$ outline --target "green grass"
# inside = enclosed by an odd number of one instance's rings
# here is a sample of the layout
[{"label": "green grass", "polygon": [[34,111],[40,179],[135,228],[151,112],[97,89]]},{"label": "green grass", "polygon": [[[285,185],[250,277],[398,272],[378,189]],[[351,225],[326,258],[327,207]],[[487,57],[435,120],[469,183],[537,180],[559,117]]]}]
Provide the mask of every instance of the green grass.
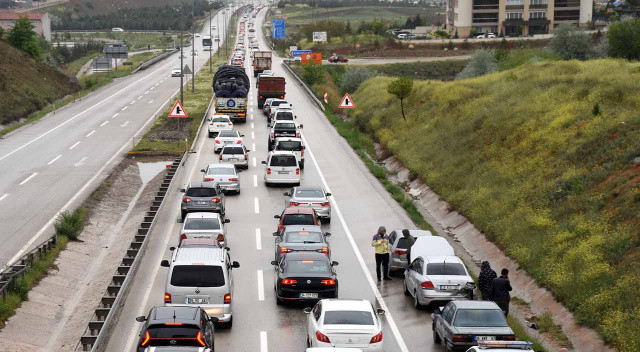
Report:
[{"label": "green grass", "polygon": [[413,17],[418,14],[422,17],[433,19],[436,12],[438,12],[437,8],[428,7],[424,8],[418,7],[388,7],[368,6],[348,7],[326,8],[313,8],[307,5],[286,5],[284,9],[280,9],[283,16],[286,16],[288,25],[296,25],[308,23],[318,20],[331,20],[345,22],[351,22],[353,26],[362,21],[371,21],[376,20],[391,23],[396,22],[404,24],[407,17]]},{"label": "green grass", "polygon": [[63,65],[62,71],[68,76],[76,75],[85,64],[90,60],[97,57],[101,56],[101,53],[95,52],[82,57]]},{"label": "green grass", "polygon": [[398,77],[405,76],[412,77],[413,79],[432,80],[438,80],[447,81],[454,80],[456,75],[463,70],[468,63],[468,60],[441,60],[443,61],[422,62],[398,63],[379,65],[368,65],[368,67],[386,76]]},{"label": "green grass", "polygon": [[534,338],[527,334],[526,329],[515,317],[511,316],[507,316],[507,321],[512,330],[513,330],[517,340],[522,341],[528,341],[533,343],[533,351],[542,351],[546,352],[547,351],[538,340]]},{"label": "green grass", "polygon": [[[90,40],[101,39],[107,39],[123,41],[127,44],[129,51],[140,50],[147,50],[149,45],[153,48],[168,48],[173,45],[174,41],[172,38],[173,33],[169,32],[159,33],[145,33],[123,32],[114,32],[107,31],[103,32],[94,32],[90,33],[76,32],[69,32],[71,35],[71,41],[86,42]],[[59,30],[58,35],[61,41],[68,41],[68,39],[63,39],[66,32]],[[183,38],[186,42],[192,36],[188,33],[184,33]],[[179,44],[179,35],[175,42]],[[202,38],[196,38],[197,40]]]}]

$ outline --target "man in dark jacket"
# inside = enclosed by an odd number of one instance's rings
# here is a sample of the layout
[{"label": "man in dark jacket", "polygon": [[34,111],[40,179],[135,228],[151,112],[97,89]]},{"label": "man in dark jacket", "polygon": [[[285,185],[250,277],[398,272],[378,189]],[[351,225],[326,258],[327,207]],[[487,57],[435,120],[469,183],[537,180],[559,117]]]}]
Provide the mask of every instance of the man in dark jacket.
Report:
[{"label": "man in dark jacket", "polygon": [[481,270],[478,281],[479,287],[483,300],[490,300],[490,291],[494,280],[497,276],[496,272],[491,268],[488,261],[483,261],[481,265]]},{"label": "man in dark jacket", "polygon": [[403,229],[402,232],[404,239],[405,237],[406,243],[406,250],[407,266],[411,264],[410,261],[411,248],[415,243],[415,238],[411,235],[409,230],[407,229]]},{"label": "man in dark jacket", "polygon": [[510,294],[509,293],[512,289],[510,282],[508,278],[508,269],[504,268],[501,272],[501,276],[493,280],[490,294],[492,302],[493,301],[499,306],[506,316],[508,315],[509,311]]}]

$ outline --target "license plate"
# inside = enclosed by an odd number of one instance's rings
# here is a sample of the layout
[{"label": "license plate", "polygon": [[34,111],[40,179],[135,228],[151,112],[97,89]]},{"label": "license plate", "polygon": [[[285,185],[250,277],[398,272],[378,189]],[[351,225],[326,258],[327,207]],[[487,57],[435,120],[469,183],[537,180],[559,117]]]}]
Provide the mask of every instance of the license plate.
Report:
[{"label": "license plate", "polygon": [[198,201],[197,204],[200,205],[206,205],[209,203],[206,201]]},{"label": "license plate", "polygon": [[493,341],[497,338],[494,336],[475,336],[475,340],[478,341]]},{"label": "license plate", "polygon": [[233,142],[231,141],[224,141],[224,144],[230,144]]},{"label": "license plate", "polygon": [[440,290],[454,290],[458,288],[458,286],[456,285],[440,285]]},{"label": "license plate", "polygon": [[318,298],[318,293],[300,293],[300,298]]},{"label": "license plate", "polygon": [[289,172],[287,171],[278,171],[278,174],[289,174]]},{"label": "license plate", "polygon": [[187,304],[208,304],[208,300],[205,298],[187,298]]},{"label": "license plate", "polygon": [[218,124],[220,125],[216,125],[216,127],[220,128],[224,128],[226,126],[223,124]]}]

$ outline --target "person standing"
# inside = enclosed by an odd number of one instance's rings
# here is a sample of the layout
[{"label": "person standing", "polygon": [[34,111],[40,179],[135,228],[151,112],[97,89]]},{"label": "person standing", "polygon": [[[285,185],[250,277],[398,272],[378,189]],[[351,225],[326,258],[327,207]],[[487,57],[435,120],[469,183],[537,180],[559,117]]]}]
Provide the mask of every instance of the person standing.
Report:
[{"label": "person standing", "polygon": [[501,276],[493,280],[490,294],[492,302],[493,301],[499,306],[506,316],[509,314],[510,293],[509,293],[512,289],[508,276],[509,271],[505,267],[501,271]]},{"label": "person standing", "polygon": [[483,300],[490,300],[490,291],[494,280],[497,276],[496,272],[490,267],[490,263],[487,261],[483,261],[481,265],[481,270],[478,281],[479,285],[479,289],[481,293]]},{"label": "person standing", "polygon": [[[376,272],[378,281],[381,281],[381,277],[385,280],[392,280],[389,276],[389,254],[390,248],[389,241],[389,237],[386,233],[386,229],[384,226],[380,226],[377,233],[373,236],[372,245],[375,251],[376,267]],[[381,271],[381,265],[382,267],[382,274]]]},{"label": "person standing", "polygon": [[407,266],[411,264],[411,259],[410,255],[411,251],[411,247],[415,244],[415,238],[411,235],[409,230],[407,229],[403,229],[402,232],[403,236],[405,239],[406,246],[406,250]]}]

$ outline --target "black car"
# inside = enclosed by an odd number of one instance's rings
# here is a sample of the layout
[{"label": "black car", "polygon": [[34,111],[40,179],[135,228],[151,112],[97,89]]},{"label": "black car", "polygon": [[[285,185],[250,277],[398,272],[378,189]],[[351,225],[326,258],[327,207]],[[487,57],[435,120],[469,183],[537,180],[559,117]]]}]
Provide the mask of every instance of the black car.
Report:
[{"label": "black car", "polygon": [[138,352],[144,352],[147,347],[160,346],[184,346],[207,347],[213,350],[214,346],[214,324],[219,320],[214,317],[210,318],[204,310],[199,307],[188,307],[153,307],[147,316],[140,316],[136,318],[136,321],[145,323],[142,328],[139,337],[138,347],[137,348]]},{"label": "black car", "polygon": [[292,252],[287,254],[279,261],[272,261],[276,271],[275,287],[277,304],[281,304],[285,301],[315,301],[326,298],[338,298],[338,280],[334,268],[339,262],[331,262],[326,254],[317,252]]},{"label": "black car", "polygon": [[187,213],[194,212],[213,212],[218,213],[224,216],[225,212],[225,198],[223,192],[218,184],[214,182],[191,182],[187,188],[180,190],[186,194],[182,197],[181,208],[181,220],[185,218]]}]

